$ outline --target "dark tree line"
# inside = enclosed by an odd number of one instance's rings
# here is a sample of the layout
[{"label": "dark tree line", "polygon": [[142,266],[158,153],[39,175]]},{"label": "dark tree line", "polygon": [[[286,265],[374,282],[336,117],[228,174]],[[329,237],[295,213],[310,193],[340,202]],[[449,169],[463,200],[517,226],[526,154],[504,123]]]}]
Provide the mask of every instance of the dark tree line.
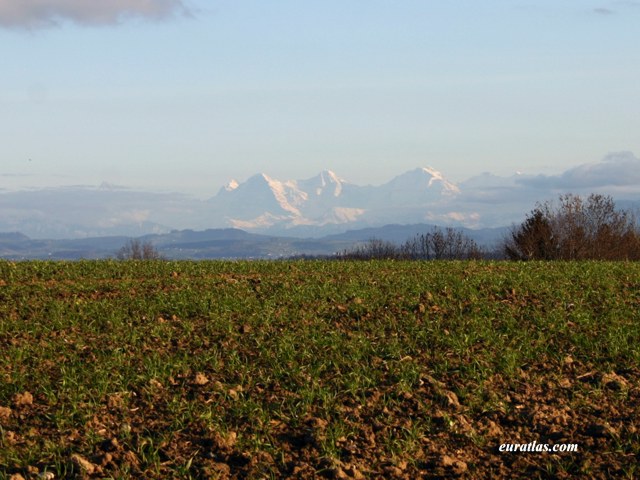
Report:
[{"label": "dark tree line", "polygon": [[480,248],[475,241],[458,229],[434,227],[429,233],[418,235],[399,245],[379,239],[373,239],[364,244],[336,255],[340,259],[396,259],[421,260],[500,258],[514,260],[640,260],[640,230],[633,212],[617,208],[611,197],[593,193],[586,198],[572,194],[560,195],[557,202],[549,201],[537,204],[520,225],[514,226],[497,251],[491,252]]},{"label": "dark tree line", "polygon": [[536,206],[521,225],[514,227],[503,245],[504,254],[510,260],[579,260],[588,259],[611,260],[640,260],[640,235],[635,217],[630,211],[617,209],[611,197],[597,194],[593,194],[586,198],[571,194],[560,195],[557,203],[548,201]]},{"label": "dark tree line", "polygon": [[475,241],[459,230],[449,227],[442,229],[435,226],[429,233],[419,234],[400,245],[379,239],[371,239],[367,243],[339,253],[337,257],[343,260],[396,259],[401,260],[430,260],[479,259],[485,257],[485,252],[477,245]]}]

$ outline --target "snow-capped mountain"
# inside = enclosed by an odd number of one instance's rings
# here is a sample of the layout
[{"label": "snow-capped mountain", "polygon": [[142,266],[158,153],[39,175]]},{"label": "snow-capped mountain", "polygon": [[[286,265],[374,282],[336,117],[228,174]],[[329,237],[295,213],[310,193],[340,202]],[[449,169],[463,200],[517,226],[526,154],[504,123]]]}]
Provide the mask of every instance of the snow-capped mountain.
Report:
[{"label": "snow-capped mountain", "polygon": [[[383,186],[389,192],[401,198],[403,197],[410,202],[413,202],[427,199],[431,200],[440,196],[453,196],[461,193],[458,187],[444,178],[442,174],[433,168],[424,167],[412,170],[399,175]],[[415,194],[419,196],[416,200]]]},{"label": "snow-capped mountain", "polygon": [[343,179],[339,178],[332,170],[324,170],[316,176],[306,180],[301,180],[295,183],[301,190],[309,193],[309,198],[318,197],[316,198],[339,197],[342,193],[344,184],[348,183]]},{"label": "snow-capped mountain", "polygon": [[377,188],[376,203],[377,208],[415,207],[420,208],[449,200],[460,193],[458,187],[444,178],[442,174],[433,168],[418,168],[399,175]]},{"label": "snow-capped mountain", "polygon": [[479,228],[507,226],[521,221],[538,202],[556,199],[559,194],[572,193],[587,196],[592,193],[611,195],[620,206],[636,211],[640,200],[640,159],[630,152],[609,154],[599,162],[575,166],[555,175],[522,173],[500,176],[487,172],[454,184],[434,168],[418,168],[401,174],[381,185],[357,185],[328,170],[303,180],[279,180],[264,174],[255,175],[242,182],[231,180],[207,201],[184,194],[141,191],[124,186],[69,186],[3,191],[0,184],[0,232],[20,232],[32,238],[79,238],[108,235],[135,235],[167,232],[177,229],[204,229],[236,227],[258,233],[304,237],[319,237],[356,229],[380,227],[386,224],[436,224],[444,226]]},{"label": "snow-capped mountain", "polygon": [[345,224],[366,226],[401,220],[416,222],[434,219],[434,208],[438,210],[460,193],[458,187],[444,178],[442,174],[433,168],[418,168],[396,177],[381,186],[360,186],[349,183],[330,170],[325,170],[310,179],[280,181],[263,174],[254,175],[241,184],[233,180],[223,187],[211,201],[213,208],[217,214],[223,216],[229,226],[251,230],[291,229],[297,227],[320,227]]},{"label": "snow-capped mountain", "polygon": [[[246,182],[239,184],[234,180],[221,189],[216,197],[216,204],[226,212],[225,216],[245,218],[256,216],[268,212],[276,216],[300,215],[297,205],[304,201],[306,194],[297,189],[294,182],[282,182],[272,178],[265,174],[258,174],[249,178]],[[243,200],[238,202],[238,198]]]}]

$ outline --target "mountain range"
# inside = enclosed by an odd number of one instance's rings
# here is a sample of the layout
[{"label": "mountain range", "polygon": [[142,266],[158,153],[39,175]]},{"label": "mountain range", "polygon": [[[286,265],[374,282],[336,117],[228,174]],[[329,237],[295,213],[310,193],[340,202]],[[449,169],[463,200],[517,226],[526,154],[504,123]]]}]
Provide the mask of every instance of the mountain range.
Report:
[{"label": "mountain range", "polygon": [[262,173],[251,177],[242,183],[233,180],[221,189],[210,201],[214,215],[224,219],[232,227],[255,231],[309,233],[322,228],[325,232],[342,225],[347,225],[351,228],[378,226],[393,222],[412,223],[435,219],[435,214],[460,193],[459,188],[445,179],[441,173],[432,168],[418,168],[396,177],[381,186],[359,186],[348,182],[330,170],[325,170],[310,179],[281,181]]},{"label": "mountain range", "polygon": [[400,174],[380,185],[359,185],[346,180],[332,170],[325,170],[310,178],[299,180],[281,180],[264,173],[253,175],[243,181],[231,180],[208,199],[199,199],[185,194],[142,191],[116,185],[76,186],[12,191],[0,190],[0,232],[19,232],[33,239],[74,239],[111,236],[137,237],[149,234],[164,234],[178,230],[241,229],[249,233],[302,238],[316,238],[358,229],[377,228],[386,225],[432,224],[477,229],[504,227],[521,221],[537,202],[555,199],[559,194],[569,192],[584,195],[599,193],[613,196],[617,203],[625,208],[636,207],[640,198],[640,160],[628,151],[608,155],[599,162],[572,167],[557,175],[534,175],[518,173],[504,177],[487,172],[457,183],[448,180],[444,174],[431,167],[420,167]]}]

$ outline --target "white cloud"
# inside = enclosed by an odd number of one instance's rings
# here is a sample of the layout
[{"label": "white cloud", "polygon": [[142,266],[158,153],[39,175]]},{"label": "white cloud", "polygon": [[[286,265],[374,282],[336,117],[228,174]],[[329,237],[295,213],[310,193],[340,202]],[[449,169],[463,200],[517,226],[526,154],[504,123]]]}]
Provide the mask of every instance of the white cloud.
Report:
[{"label": "white cloud", "polygon": [[537,188],[550,188],[571,189],[590,188],[614,186],[640,186],[640,160],[630,152],[618,152],[607,155],[601,162],[592,164],[583,164],[565,171],[560,175],[549,176],[545,175],[540,175],[518,179],[516,183]]},{"label": "white cloud", "polygon": [[182,0],[0,0],[0,27],[25,28],[40,28],[54,26],[67,21],[85,25],[101,25],[116,24],[126,19],[135,17],[156,20],[167,18],[179,14],[186,15],[190,12]]}]

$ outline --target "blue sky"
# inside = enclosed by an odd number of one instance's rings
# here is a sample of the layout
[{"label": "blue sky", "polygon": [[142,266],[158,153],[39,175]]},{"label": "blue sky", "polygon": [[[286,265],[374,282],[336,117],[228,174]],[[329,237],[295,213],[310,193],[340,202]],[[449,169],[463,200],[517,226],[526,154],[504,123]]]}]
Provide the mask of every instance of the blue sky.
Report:
[{"label": "blue sky", "polygon": [[115,183],[138,188],[179,191],[207,197],[232,177],[240,180],[261,171],[279,178],[307,178],[328,167],[355,184],[377,184],[414,167],[432,165],[455,182],[486,171],[505,176],[515,172],[552,175],[581,164],[597,162],[610,152],[630,151],[640,155],[640,1],[521,1],[307,0],[184,0],[100,0],[0,0],[0,188]]}]

